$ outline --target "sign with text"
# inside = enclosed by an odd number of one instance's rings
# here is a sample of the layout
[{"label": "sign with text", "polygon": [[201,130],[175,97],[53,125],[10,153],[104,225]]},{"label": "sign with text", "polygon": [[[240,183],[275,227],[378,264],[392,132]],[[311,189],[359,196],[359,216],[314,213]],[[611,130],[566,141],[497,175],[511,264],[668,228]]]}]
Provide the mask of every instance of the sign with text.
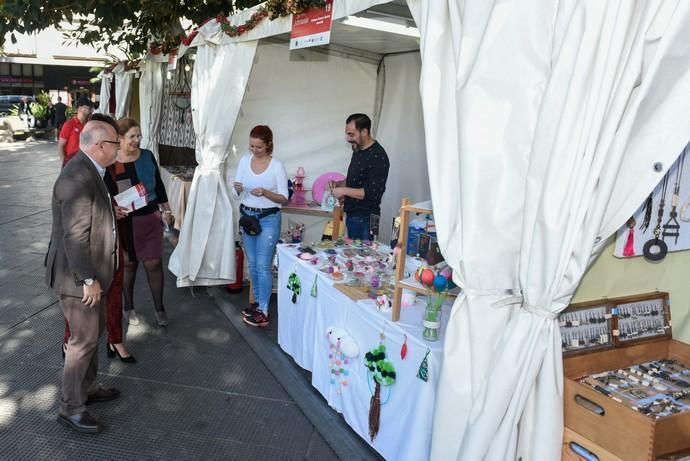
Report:
[{"label": "sign with text", "polygon": [[300,14],[293,14],[290,46],[290,50],[298,49],[328,44],[330,41],[331,28],[332,24],[333,0],[327,0],[326,5],[321,8],[310,8]]}]

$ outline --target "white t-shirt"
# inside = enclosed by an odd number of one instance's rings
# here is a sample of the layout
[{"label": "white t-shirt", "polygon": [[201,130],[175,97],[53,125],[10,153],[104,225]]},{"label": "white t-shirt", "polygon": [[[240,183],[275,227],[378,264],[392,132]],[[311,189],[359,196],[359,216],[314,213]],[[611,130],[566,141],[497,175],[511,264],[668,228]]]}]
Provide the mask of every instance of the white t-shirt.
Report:
[{"label": "white t-shirt", "polygon": [[[247,154],[240,159],[236,173],[234,182],[239,182],[243,184],[243,191],[239,196],[240,202],[248,207],[257,208],[262,208],[281,207],[281,204],[274,202],[264,196],[258,197],[251,194],[251,191],[256,188],[263,188],[288,198],[288,182],[286,171],[282,162],[273,157],[265,171],[260,174],[254,173],[251,168],[251,162],[252,154]],[[232,183],[228,184],[236,194]]]}]

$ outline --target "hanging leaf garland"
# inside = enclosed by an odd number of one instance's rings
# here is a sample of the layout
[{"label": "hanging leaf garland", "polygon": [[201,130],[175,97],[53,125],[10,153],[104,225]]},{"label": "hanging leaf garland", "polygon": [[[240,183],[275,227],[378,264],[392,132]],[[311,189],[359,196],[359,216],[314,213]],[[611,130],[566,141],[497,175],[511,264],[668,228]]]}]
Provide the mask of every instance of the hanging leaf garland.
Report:
[{"label": "hanging leaf garland", "polygon": [[395,368],[392,362],[386,358],[386,348],[384,344],[380,344],[379,346],[365,354],[365,365],[371,375],[375,385],[374,392],[370,401],[369,424],[369,435],[372,443],[377,435],[379,430],[380,424],[381,400],[380,396],[381,392],[381,386],[392,386],[396,380],[396,375]]},{"label": "hanging leaf garland", "polygon": [[266,17],[271,21],[280,17],[284,17],[293,14],[297,14],[301,13],[307,9],[324,7],[326,4],[326,0],[268,0],[262,7],[258,8],[254,14],[243,24],[233,26],[227,18],[221,15],[217,16],[217,21],[221,24],[221,28],[229,37],[237,37],[253,29]]}]

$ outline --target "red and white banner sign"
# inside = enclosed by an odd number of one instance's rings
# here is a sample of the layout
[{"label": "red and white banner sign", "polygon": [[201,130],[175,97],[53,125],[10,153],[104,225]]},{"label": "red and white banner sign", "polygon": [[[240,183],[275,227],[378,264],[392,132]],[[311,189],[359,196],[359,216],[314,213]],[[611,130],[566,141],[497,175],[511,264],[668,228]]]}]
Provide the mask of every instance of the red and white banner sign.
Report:
[{"label": "red and white banner sign", "polygon": [[333,0],[327,0],[326,6],[319,8],[311,8],[300,14],[293,15],[290,45],[290,50],[322,45],[326,45],[330,42],[330,38],[332,22]]}]

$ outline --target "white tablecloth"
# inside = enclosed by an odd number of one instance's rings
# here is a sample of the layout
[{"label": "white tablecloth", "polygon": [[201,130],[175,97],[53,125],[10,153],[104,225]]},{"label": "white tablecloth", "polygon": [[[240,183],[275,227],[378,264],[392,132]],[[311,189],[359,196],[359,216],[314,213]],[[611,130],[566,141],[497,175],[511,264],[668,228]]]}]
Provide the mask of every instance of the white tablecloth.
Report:
[{"label": "white tablecloth", "polygon": [[[359,435],[388,460],[404,460],[417,461],[429,459],[432,424],[432,416],[441,364],[443,336],[436,342],[427,342],[422,339],[423,303],[403,308],[400,322],[392,322],[390,313],[379,312],[371,299],[355,302],[332,286],[332,280],[313,265],[298,259],[296,247],[288,245],[279,245],[278,306],[279,314],[278,341],[282,349],[294,358],[295,362],[312,373],[312,384],[324,397],[332,408],[343,414],[346,421]],[[390,388],[382,387],[380,430],[372,444],[368,434],[369,407],[374,383],[368,376],[364,355],[379,344],[381,331],[384,331],[387,358],[393,362],[396,370],[396,383]],[[338,386],[330,383],[329,346],[325,331],[331,326],[343,328],[356,340],[360,350],[359,355],[349,363],[348,385],[338,394]],[[293,293],[287,289],[288,277],[294,270],[301,280],[301,293],[295,305],[291,300]],[[417,378],[418,369],[428,349],[428,382]],[[408,350],[406,358],[402,361],[400,352],[406,334]],[[318,293],[316,298],[309,295],[316,276]],[[450,304],[444,307],[444,326],[446,323]]]},{"label": "white tablecloth", "polygon": [[184,220],[187,203],[192,181],[183,179],[180,176],[172,174],[165,168],[161,168],[160,171],[162,180],[164,184],[173,216],[174,216],[174,228],[179,231],[182,227]]}]

